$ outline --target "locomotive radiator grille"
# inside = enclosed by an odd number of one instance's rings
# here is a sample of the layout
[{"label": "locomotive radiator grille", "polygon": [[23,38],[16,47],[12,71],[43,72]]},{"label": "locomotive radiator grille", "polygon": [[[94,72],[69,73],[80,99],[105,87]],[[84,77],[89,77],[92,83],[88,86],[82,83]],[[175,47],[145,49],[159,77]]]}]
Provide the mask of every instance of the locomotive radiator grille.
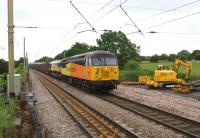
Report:
[{"label": "locomotive radiator grille", "polygon": [[110,74],[109,71],[103,71],[102,76],[104,78],[109,78]]}]

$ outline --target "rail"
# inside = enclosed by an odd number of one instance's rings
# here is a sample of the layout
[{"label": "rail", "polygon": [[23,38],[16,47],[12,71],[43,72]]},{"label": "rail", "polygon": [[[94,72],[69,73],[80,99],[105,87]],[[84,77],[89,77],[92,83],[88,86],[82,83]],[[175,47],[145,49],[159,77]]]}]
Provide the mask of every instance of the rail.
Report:
[{"label": "rail", "polygon": [[70,94],[66,91],[55,84],[48,79],[42,74],[38,72],[34,71],[39,79],[51,93],[62,105],[73,117],[87,134],[90,137],[98,136],[103,137],[113,137],[117,138],[124,137],[133,137],[137,138],[139,137],[136,133],[131,132],[118,124],[105,116],[94,109],[88,105],[79,100],[75,97]]},{"label": "rail", "polygon": [[121,97],[112,94],[108,94],[106,95],[99,95],[98,97],[104,100],[119,106],[130,111],[135,113],[152,120],[165,126],[172,128],[172,129],[177,131],[190,137],[197,138],[199,138],[200,136],[200,123],[193,120],[189,119],[173,114],[169,112],[164,111],[150,106],[144,105],[144,104]]}]

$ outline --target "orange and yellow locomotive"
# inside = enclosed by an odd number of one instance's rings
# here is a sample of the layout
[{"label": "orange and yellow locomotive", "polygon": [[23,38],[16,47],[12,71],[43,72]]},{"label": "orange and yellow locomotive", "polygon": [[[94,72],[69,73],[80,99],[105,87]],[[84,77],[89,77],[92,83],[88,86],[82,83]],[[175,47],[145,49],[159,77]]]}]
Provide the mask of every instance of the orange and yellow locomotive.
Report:
[{"label": "orange and yellow locomotive", "polygon": [[106,51],[93,51],[95,52],[91,52],[74,56],[62,59],[63,60],[51,62],[49,68],[50,72],[55,73],[64,80],[78,87],[81,87],[87,89],[111,90],[115,88],[116,88],[119,83],[119,72],[117,59],[116,55]]}]

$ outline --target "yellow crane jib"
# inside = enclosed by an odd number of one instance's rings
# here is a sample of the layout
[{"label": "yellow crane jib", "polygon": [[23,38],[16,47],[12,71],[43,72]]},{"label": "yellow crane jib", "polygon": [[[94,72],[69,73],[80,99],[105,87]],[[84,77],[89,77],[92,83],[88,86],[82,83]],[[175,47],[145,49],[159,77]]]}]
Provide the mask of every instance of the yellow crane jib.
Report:
[{"label": "yellow crane jib", "polygon": [[180,60],[181,59],[176,59],[173,66],[173,70],[178,74],[178,72],[180,65],[183,65],[185,68],[185,80],[188,81],[190,73],[192,70],[192,64],[188,62]]}]

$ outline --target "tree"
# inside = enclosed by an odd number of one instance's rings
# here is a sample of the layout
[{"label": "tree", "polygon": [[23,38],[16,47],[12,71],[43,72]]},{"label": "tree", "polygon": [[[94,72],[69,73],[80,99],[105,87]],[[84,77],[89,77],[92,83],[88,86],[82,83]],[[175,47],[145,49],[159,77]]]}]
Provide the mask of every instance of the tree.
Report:
[{"label": "tree", "polygon": [[73,45],[72,46],[68,51],[67,49],[66,56],[67,57],[72,56],[84,53],[91,51],[89,49],[89,45],[85,43],[81,43],[77,42]]},{"label": "tree", "polygon": [[62,59],[66,57],[67,50],[64,50],[64,51],[58,54],[54,57],[54,60],[58,60]]},{"label": "tree", "polygon": [[18,67],[18,66],[20,63],[24,63],[24,58],[22,57],[21,56],[19,60],[15,62],[15,68]]},{"label": "tree", "polygon": [[149,61],[150,60],[150,56],[140,56],[141,61]]},{"label": "tree", "polygon": [[170,54],[168,58],[169,61],[174,62],[176,58],[176,54]]},{"label": "tree", "polygon": [[168,55],[166,54],[161,54],[160,59],[161,60],[168,60]]},{"label": "tree", "polygon": [[129,59],[127,63],[125,63],[125,67],[123,67],[127,70],[131,70],[134,69],[132,70],[136,69],[140,69],[140,66],[138,62],[132,59],[130,61]]},{"label": "tree", "polygon": [[194,58],[195,60],[199,60],[200,62],[200,53],[197,53]]},{"label": "tree", "polygon": [[150,62],[156,63],[159,62],[159,56],[157,54],[153,55],[150,59]]},{"label": "tree", "polygon": [[91,52],[94,51],[99,50],[103,50],[98,46],[90,46],[89,49]]},{"label": "tree", "polygon": [[196,59],[195,58],[198,54],[199,56],[200,50],[194,50],[191,54],[192,59]]},{"label": "tree", "polygon": [[180,51],[178,54],[177,52],[177,57],[181,59],[182,60],[191,60],[191,53],[190,52],[186,50],[184,50]]},{"label": "tree", "polygon": [[103,32],[105,33],[101,34],[100,39],[98,39],[96,40],[98,45],[99,45],[99,48],[103,50],[112,52],[112,53],[116,54],[116,55],[118,59],[119,66],[121,69],[124,68],[124,64],[126,63],[128,59],[134,59],[140,55],[137,53],[136,44],[132,43],[131,42],[126,36],[123,32],[119,31],[120,32],[114,32],[110,31],[108,32]]},{"label": "tree", "polygon": [[84,53],[90,52],[90,46],[88,44],[84,43],[82,43],[76,42],[70,49],[66,50],[65,50],[61,53],[60,53],[54,57],[54,60],[63,59],[63,58],[72,56]]},{"label": "tree", "polygon": [[52,60],[52,58],[45,56],[35,61],[36,62],[41,62],[50,63]]},{"label": "tree", "polygon": [[3,59],[0,59],[0,74],[7,73],[8,71],[8,62]]}]

